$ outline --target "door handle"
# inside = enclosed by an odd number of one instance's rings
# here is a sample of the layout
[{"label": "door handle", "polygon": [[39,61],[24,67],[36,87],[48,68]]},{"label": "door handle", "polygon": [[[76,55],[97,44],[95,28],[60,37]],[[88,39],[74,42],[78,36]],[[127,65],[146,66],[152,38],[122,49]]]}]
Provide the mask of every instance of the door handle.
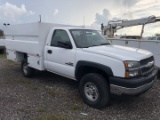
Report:
[{"label": "door handle", "polygon": [[52,50],[50,50],[46,51],[50,54],[52,54]]}]

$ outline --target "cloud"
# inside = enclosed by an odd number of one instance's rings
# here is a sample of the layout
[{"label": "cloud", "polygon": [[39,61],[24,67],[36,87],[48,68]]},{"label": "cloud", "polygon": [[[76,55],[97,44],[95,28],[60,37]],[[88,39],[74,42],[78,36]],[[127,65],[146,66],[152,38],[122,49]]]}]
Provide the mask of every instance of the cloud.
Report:
[{"label": "cloud", "polygon": [[53,15],[56,16],[58,14],[59,10],[57,9],[55,9]]},{"label": "cloud", "polygon": [[[95,27],[93,28],[99,28],[100,30],[100,24],[103,23],[105,24],[103,25],[107,25],[108,21],[112,20],[116,21],[117,20],[130,20],[137,19],[146,18],[153,15],[160,16],[160,1],[156,0],[151,1],[149,0],[132,0],[134,1],[128,0],[112,0],[111,3],[117,4],[114,7],[116,8],[111,11],[104,9],[102,14],[98,13],[95,14],[95,20],[91,26]],[[135,35],[139,35],[141,31],[141,26],[137,26],[135,27],[131,27],[125,28],[118,30],[116,34],[120,34]],[[145,36],[153,35],[159,31],[159,28],[160,22],[152,24],[148,24],[145,26],[144,35]]]},{"label": "cloud", "polygon": [[97,24],[101,24],[102,23],[107,24],[110,19],[111,19],[111,15],[109,11],[110,10],[104,9],[102,14],[96,13],[95,23]]},{"label": "cloud", "polygon": [[155,15],[159,16],[160,6],[159,8],[160,4],[160,1],[155,2],[154,0],[154,2],[152,1],[148,2],[150,1],[146,2],[148,1],[145,2],[144,0],[141,0],[141,1],[137,3],[134,7],[130,9],[130,11],[125,12],[121,14],[118,15],[122,17],[120,18],[129,19],[134,19],[148,17],[154,15]]},{"label": "cloud", "polygon": [[113,7],[112,11],[113,10],[119,10],[129,8],[133,6],[142,0],[107,0],[107,2],[110,6],[108,7]]},{"label": "cloud", "polygon": [[112,10],[112,14],[108,9],[103,9],[103,13],[102,14],[98,13],[96,13],[95,17],[95,21],[90,25],[93,26],[96,28],[98,25],[99,27],[102,22],[105,25],[107,25],[109,21],[113,20],[114,21],[125,19],[131,18],[132,19],[134,15],[133,16],[133,12],[130,12],[130,8],[131,10],[137,3],[141,1],[142,0],[113,0],[108,2],[111,4],[109,5],[114,6],[115,9]]},{"label": "cloud", "polygon": [[147,0],[141,0],[137,2],[135,2],[137,3],[133,6],[127,9],[120,13],[119,14],[118,16],[121,16],[121,18],[126,19],[135,19],[144,17],[148,17],[154,15],[155,15],[159,16],[160,6],[159,8],[160,4],[160,1],[156,0],[151,0],[153,1]]},{"label": "cloud", "polygon": [[15,19],[17,17],[21,16],[22,15],[26,15],[24,14],[29,15],[33,15],[36,13],[30,10],[30,11],[27,10],[24,4],[23,4],[19,7],[15,5],[8,2],[7,2],[4,4],[0,5],[0,17],[4,18],[8,18]]},{"label": "cloud", "polygon": [[31,11],[28,11],[27,15],[30,16],[31,15],[35,15],[37,13],[35,12],[34,12],[30,10]]},{"label": "cloud", "polygon": [[115,3],[122,6],[126,7],[130,7],[135,5],[138,1],[141,1],[139,0],[117,0]]}]

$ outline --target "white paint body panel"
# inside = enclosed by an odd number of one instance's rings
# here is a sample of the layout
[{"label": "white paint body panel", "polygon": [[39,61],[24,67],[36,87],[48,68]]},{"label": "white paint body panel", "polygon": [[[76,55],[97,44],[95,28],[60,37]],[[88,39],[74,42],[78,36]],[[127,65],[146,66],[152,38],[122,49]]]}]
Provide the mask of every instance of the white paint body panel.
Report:
[{"label": "white paint body panel", "polygon": [[4,39],[0,39],[0,47],[5,47],[5,40]]},{"label": "white paint body panel", "polygon": [[[123,61],[128,60],[139,61],[148,57],[152,56],[152,53],[147,51],[135,48],[131,48],[119,46],[106,45],[94,47],[84,48],[76,48],[76,46],[72,37],[69,31],[70,28],[74,28],[76,27],[55,24],[41,23],[33,23],[29,24],[25,24],[21,25],[9,26],[6,27],[4,32],[6,36],[5,44],[8,54],[8,59],[14,60],[17,56],[18,55],[22,55],[19,53],[26,53],[28,57],[28,60],[29,66],[39,70],[47,70],[66,77],[70,78],[75,79],[75,72],[76,66],[79,61],[86,61],[91,62],[98,63],[111,68],[114,75],[114,76],[119,77],[124,77],[125,75],[125,70],[124,66]],[[72,49],[66,49],[58,47],[51,47],[50,45],[52,36],[55,29],[62,29],[66,31],[67,32],[73,47]],[[52,52],[50,55],[47,50],[51,50]],[[83,29],[85,28],[81,28],[79,29]],[[21,59],[17,60],[20,61]]]},{"label": "white paint body panel", "polygon": [[[32,56],[33,60],[29,59],[29,66],[32,67],[33,67],[39,70],[45,70],[44,63],[44,47],[46,43],[47,38],[50,30],[54,27],[69,27],[66,25],[55,24],[45,23],[41,23],[37,22],[39,23],[33,23],[16,25],[12,25],[5,27],[4,31],[5,35],[5,46],[7,50],[25,53],[29,55],[30,56]],[[37,64],[39,61],[40,61],[40,64]],[[35,63],[36,63],[36,65],[34,65]],[[36,60],[38,61],[35,61]]]},{"label": "white paint body panel", "polygon": [[139,61],[141,60],[152,56],[152,53],[145,50],[134,48],[130,47],[126,47],[114,45],[106,45],[108,46],[103,46],[93,47],[85,49],[83,50],[85,51],[96,54],[99,54],[110,57],[124,61],[126,60],[130,60]]},{"label": "white paint body panel", "polygon": [[76,62],[81,61],[86,61],[90,62],[99,63],[99,64],[107,66],[111,68],[114,76],[120,77],[124,77],[125,73],[125,70],[124,65],[122,61],[123,60],[115,59],[117,58],[112,58],[112,57],[100,54],[96,54],[92,52],[91,54],[91,52],[87,52],[87,50],[86,50],[87,48],[84,49],[77,49]]},{"label": "white paint body panel", "polygon": [[18,61],[17,60],[16,52],[14,51],[8,50],[7,53],[7,59],[14,61]]},{"label": "white paint body panel", "polygon": [[19,61],[19,62],[23,60],[24,56],[23,58],[23,54],[15,51],[9,50],[5,51],[7,52],[7,59],[15,61]]},{"label": "white paint body panel", "polygon": [[138,40],[122,39],[109,39],[113,45],[120,45],[129,47],[133,47],[142,49],[152,52],[154,56],[155,61],[155,65],[158,67],[160,67],[160,41],[146,40]]},{"label": "white paint body panel", "polygon": [[30,67],[40,70],[44,70],[43,69],[41,65],[43,64],[42,57],[30,55],[28,53],[28,62]]}]

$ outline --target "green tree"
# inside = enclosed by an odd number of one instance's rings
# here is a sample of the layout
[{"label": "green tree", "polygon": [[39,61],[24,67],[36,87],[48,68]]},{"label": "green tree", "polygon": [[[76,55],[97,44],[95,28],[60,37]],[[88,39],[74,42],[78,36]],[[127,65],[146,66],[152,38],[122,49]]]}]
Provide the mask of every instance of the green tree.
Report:
[{"label": "green tree", "polygon": [[4,35],[4,33],[1,29],[0,31],[0,37],[3,37]]},{"label": "green tree", "polygon": [[160,36],[160,33],[156,33],[155,36]]}]

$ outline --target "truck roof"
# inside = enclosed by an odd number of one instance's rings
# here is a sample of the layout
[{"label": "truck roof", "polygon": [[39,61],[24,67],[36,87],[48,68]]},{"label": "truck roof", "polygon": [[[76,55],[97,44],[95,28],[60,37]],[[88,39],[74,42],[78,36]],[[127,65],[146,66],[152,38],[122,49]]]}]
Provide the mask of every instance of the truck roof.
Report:
[{"label": "truck roof", "polygon": [[[9,26],[15,26],[16,25],[17,26],[17,25],[37,24],[38,23],[38,24],[51,24],[51,25],[56,25],[56,26],[72,26],[72,27],[79,27],[75,25],[65,25],[66,24],[48,23],[48,22],[31,22],[31,23],[20,23],[20,24],[13,24],[13,25],[9,25]],[[80,27],[80,26],[79,26]]]},{"label": "truck roof", "polygon": [[52,23],[38,22],[35,22],[31,23],[27,23],[23,24],[11,25],[7,26],[4,28],[4,32],[6,39],[9,38],[11,38],[11,36],[15,38],[13,39],[17,39],[14,37],[21,36],[37,36],[41,35],[42,37],[42,35],[46,36],[50,30],[50,29],[55,28],[76,29],[93,29],[91,28],[84,28],[84,26],[78,26],[70,25],[56,24]]}]

